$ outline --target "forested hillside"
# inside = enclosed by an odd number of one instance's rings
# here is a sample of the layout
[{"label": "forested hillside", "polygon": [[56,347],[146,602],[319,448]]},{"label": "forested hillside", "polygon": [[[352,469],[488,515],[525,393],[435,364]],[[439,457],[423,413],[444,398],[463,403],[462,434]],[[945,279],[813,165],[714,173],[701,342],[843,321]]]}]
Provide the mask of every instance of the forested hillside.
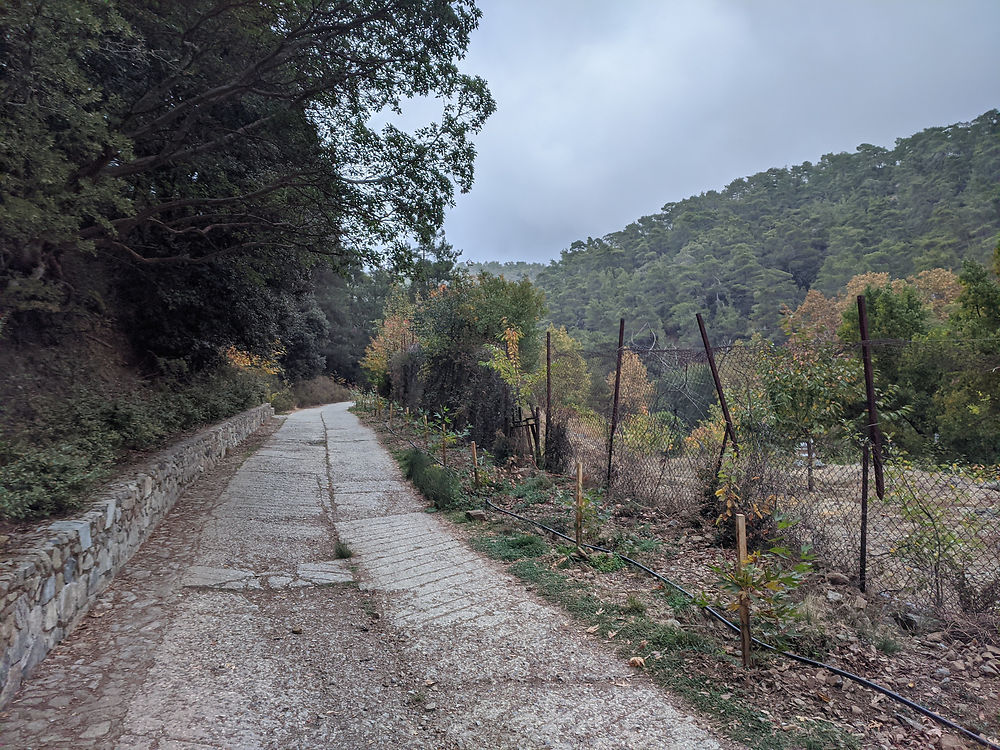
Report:
[{"label": "forested hillside", "polygon": [[516,281],[526,279],[534,283],[542,271],[546,268],[546,264],[534,262],[516,261],[501,262],[497,261],[481,262],[466,261],[459,266],[471,275],[477,275],[482,272],[497,276],[502,276],[509,280]]},{"label": "forested hillside", "polygon": [[606,237],[576,242],[538,276],[537,284],[545,291],[550,320],[577,332],[586,344],[613,338],[621,315],[642,341],[692,343],[695,339],[694,314],[702,311],[717,342],[731,341],[756,331],[778,337],[781,306],[796,307],[811,288],[829,294],[839,291],[852,276],[866,272],[887,272],[896,279],[933,268],[959,269],[963,258],[986,262],[1000,234],[1000,112],[991,110],[971,122],[929,129],[898,141],[891,150],[862,143],[855,153],[826,154],[818,162],[771,170],[733,181],[724,189],[681,200]]}]

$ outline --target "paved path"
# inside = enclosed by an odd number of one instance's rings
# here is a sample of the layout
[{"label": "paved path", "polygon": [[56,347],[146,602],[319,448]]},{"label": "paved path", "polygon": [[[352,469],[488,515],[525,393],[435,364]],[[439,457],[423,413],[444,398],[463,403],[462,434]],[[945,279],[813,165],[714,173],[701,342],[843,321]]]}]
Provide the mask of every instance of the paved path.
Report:
[{"label": "paved path", "polygon": [[[278,748],[716,748],[720,746],[667,702],[662,693],[588,638],[564,614],[537,601],[491,561],[481,559],[448,533],[446,526],[424,511],[388,455],[343,404],[296,412],[250,457],[236,456],[188,493],[101,599],[79,629],[41,664],[0,721],[0,748],[104,748],[172,750]],[[337,536],[356,553],[350,561],[335,559]]]}]

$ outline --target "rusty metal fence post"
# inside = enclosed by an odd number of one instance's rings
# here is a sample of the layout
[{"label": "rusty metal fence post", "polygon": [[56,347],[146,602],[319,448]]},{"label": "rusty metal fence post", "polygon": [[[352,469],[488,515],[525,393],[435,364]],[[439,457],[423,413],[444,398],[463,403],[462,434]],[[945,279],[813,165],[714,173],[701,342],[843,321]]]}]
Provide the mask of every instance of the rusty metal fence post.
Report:
[{"label": "rusty metal fence post", "polygon": [[883,500],[885,492],[882,447],[882,439],[879,423],[875,390],[868,315],[865,295],[857,295],[857,301],[866,394],[868,421],[868,443],[863,448],[861,516],[859,547],[859,587],[862,592],[866,592],[867,582],[868,510],[868,460],[870,451],[875,475],[876,493],[879,500]]},{"label": "rusty metal fence post", "polygon": [[859,557],[859,588],[862,593],[866,592],[867,585],[868,511],[869,475],[869,447],[867,443],[862,446],[861,508]]},{"label": "rusty metal fence post", "polygon": [[606,485],[610,493],[614,444],[614,435],[617,427],[620,393],[620,387],[624,340],[625,319],[621,317],[619,330],[614,392],[608,444],[608,454],[606,480]]},{"label": "rusty metal fence post", "polygon": [[857,295],[857,302],[859,314],[859,324],[867,403],[869,440],[871,445],[872,463],[875,472],[876,494],[880,500],[884,499],[885,490],[884,481],[882,447],[882,439],[879,423],[875,391],[868,318],[865,295]]},{"label": "rusty metal fence post", "polygon": [[[739,449],[734,424],[730,413],[714,356],[708,337],[706,328],[701,314],[697,313],[696,317],[715,387],[726,424],[725,434],[732,443],[734,452],[738,457]],[[725,440],[723,440],[722,451],[719,458],[720,466],[725,447]]]}]

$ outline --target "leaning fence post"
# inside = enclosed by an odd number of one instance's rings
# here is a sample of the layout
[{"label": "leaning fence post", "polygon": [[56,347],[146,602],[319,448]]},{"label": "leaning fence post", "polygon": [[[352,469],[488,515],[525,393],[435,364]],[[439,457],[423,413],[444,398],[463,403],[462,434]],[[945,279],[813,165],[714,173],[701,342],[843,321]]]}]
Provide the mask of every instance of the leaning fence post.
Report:
[{"label": "leaning fence post", "polygon": [[867,402],[867,408],[869,420],[868,431],[872,452],[872,463],[875,471],[876,493],[880,500],[884,499],[885,488],[884,484],[882,442],[877,409],[871,352],[871,344],[865,295],[857,295],[857,302],[859,314],[859,330],[861,337],[861,343]]},{"label": "leaning fence post", "polygon": [[477,446],[475,441],[471,441],[471,452],[473,475],[473,483],[474,487],[478,488],[479,482],[477,452]]},{"label": "leaning fence post", "polygon": [[710,345],[705,325],[701,314],[697,313],[696,317],[713,379],[726,425],[726,431],[733,446],[734,453],[738,456],[739,448],[732,419],[725,396],[712,349]]},{"label": "leaning fence post", "polygon": [[540,411],[540,407],[536,406],[534,410],[534,423],[532,431],[534,438],[536,466],[542,466],[542,450],[540,436],[541,422]]},{"label": "leaning fence post", "polygon": [[582,551],[583,537],[583,468],[582,463],[578,461],[576,464],[576,483],[575,506],[575,533],[577,549]]},{"label": "leaning fence post", "polygon": [[621,317],[620,321],[618,342],[614,392],[608,446],[608,455],[606,479],[606,486],[610,492],[611,482],[614,441],[614,435],[617,427],[620,393],[620,387],[624,340],[625,319]]},{"label": "leaning fence post", "polygon": [[[739,612],[741,643],[742,664],[744,668],[751,668],[751,643],[749,598],[741,589],[739,604]],[[746,563],[748,557],[745,514],[736,514],[737,548],[737,572],[740,573]]]}]

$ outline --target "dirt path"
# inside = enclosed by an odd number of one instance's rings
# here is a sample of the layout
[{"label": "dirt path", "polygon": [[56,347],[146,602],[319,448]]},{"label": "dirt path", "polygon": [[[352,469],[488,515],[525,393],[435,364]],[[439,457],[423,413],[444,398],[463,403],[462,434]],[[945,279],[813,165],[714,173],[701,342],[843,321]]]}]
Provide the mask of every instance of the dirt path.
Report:
[{"label": "dirt path", "polygon": [[[234,457],[189,492],[86,617],[85,624],[42,663],[2,718],[0,747],[7,748],[366,748],[718,748],[692,720],[674,709],[659,690],[579,633],[562,613],[538,602],[496,566],[474,554],[422,507],[374,436],[340,405],[296,412],[251,455]],[[336,559],[337,536],[356,553],[349,561]]]}]

